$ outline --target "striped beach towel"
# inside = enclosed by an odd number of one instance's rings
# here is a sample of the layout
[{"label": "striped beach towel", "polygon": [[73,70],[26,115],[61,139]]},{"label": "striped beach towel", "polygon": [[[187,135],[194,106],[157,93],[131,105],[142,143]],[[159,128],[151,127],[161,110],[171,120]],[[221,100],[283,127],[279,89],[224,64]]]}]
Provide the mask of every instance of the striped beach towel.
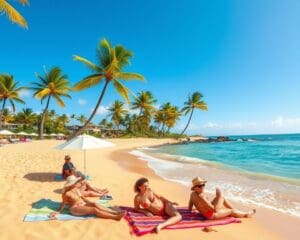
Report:
[{"label": "striped beach towel", "polygon": [[[23,221],[30,222],[38,221],[42,221],[53,220],[51,219],[50,218],[50,213],[59,209],[61,202],[56,202],[49,199],[42,199],[37,202],[33,204],[32,208],[28,214],[26,214]],[[57,215],[56,220],[84,220],[97,217],[95,215],[79,216],[75,216],[71,215],[67,207],[63,210],[63,212],[62,213]],[[100,200],[100,199],[96,202],[104,206],[108,207],[109,205],[109,201],[107,200]]]},{"label": "striped beach towel", "polygon": [[[194,228],[198,227],[202,228],[211,226],[228,224],[231,223],[238,223],[242,221],[233,217],[229,217],[221,219],[215,220],[206,220],[203,216],[196,212],[191,212],[186,208],[177,208],[179,212],[180,212],[182,216],[182,220],[177,224],[166,227],[165,229],[175,229]],[[124,207],[122,208],[127,210],[126,219],[131,227],[134,234],[138,235],[138,236],[153,232],[156,226],[167,219],[167,217],[163,217],[159,216],[148,217],[140,213],[137,213],[131,208]]]}]

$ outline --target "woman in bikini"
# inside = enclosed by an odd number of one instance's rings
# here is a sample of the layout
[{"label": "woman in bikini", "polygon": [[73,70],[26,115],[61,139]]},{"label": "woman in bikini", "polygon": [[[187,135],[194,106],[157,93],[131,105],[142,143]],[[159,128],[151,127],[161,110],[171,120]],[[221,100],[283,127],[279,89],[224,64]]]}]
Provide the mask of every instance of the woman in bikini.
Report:
[{"label": "woman in bikini", "polygon": [[210,202],[204,194],[204,189],[206,181],[198,177],[192,180],[192,189],[191,187],[192,192],[190,196],[189,205],[189,210],[191,211],[194,205],[202,215],[208,219],[218,219],[223,218],[229,216],[240,218],[247,218],[252,216],[256,213],[256,209],[246,212],[241,211],[234,208],[229,201],[224,198],[219,188],[216,189],[216,195],[214,199]]},{"label": "woman in bikini", "polygon": [[72,175],[67,178],[67,179],[62,196],[62,203],[58,211],[51,213],[50,218],[55,218],[64,208],[67,203],[70,207],[69,210],[72,215],[79,216],[95,214],[97,217],[101,218],[119,220],[124,217],[126,212],[122,211],[123,212],[118,212],[100,205],[85,198],[78,187],[78,184],[81,179],[80,177],[76,177]]},{"label": "woman in bikini", "polygon": [[155,229],[157,233],[163,228],[167,226],[172,225],[180,221],[182,217],[179,212],[175,209],[173,205],[177,205],[178,203],[172,202],[161,196],[153,192],[149,187],[149,182],[147,178],[141,178],[136,181],[134,188],[135,192],[137,193],[134,199],[134,206],[136,211],[144,214],[147,216],[151,216],[155,215],[162,216],[169,216],[169,218],[164,222],[157,225]]}]

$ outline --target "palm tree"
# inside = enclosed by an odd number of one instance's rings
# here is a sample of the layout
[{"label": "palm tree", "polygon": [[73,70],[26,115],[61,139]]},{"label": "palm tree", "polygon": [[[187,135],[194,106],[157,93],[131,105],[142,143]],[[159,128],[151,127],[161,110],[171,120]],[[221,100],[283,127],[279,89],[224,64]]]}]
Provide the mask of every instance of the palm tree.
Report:
[{"label": "palm tree", "polygon": [[62,70],[58,67],[54,67],[47,73],[45,70],[45,76],[43,77],[37,73],[36,75],[39,81],[32,83],[35,86],[31,88],[35,91],[34,95],[37,99],[41,99],[41,103],[43,103],[43,100],[47,99],[46,106],[42,114],[39,127],[39,139],[43,139],[44,124],[45,118],[47,114],[50,101],[51,97],[55,99],[57,103],[60,107],[64,107],[65,105],[61,97],[65,97],[72,98],[68,93],[71,89],[69,86],[69,82],[66,75],[62,75]]},{"label": "palm tree", "polygon": [[86,119],[85,115],[81,114],[82,115],[79,115],[77,119],[80,123],[81,124],[83,125],[85,123],[87,119]]},{"label": "palm tree", "polygon": [[[17,87],[18,83],[19,82],[15,82],[13,76],[11,75],[4,74],[0,75],[0,101],[2,101],[2,107],[0,115],[0,120],[3,119],[2,118],[3,112],[4,111],[7,100],[9,101],[12,107],[13,111],[14,113],[15,111],[15,106],[14,102],[25,103],[19,96],[19,94],[20,90],[25,89],[27,88],[25,87]],[[2,129],[2,125],[1,121],[0,122],[0,129]]]},{"label": "palm tree", "polygon": [[[21,123],[26,126],[30,126],[34,125],[37,121],[37,116],[33,111],[31,108],[23,108],[22,111],[17,114],[17,120],[20,124]],[[25,128],[23,125],[23,129]]]},{"label": "palm tree", "polygon": [[183,130],[180,135],[184,135],[183,134],[187,128],[190,123],[194,110],[195,109],[203,110],[207,111],[208,109],[208,107],[206,103],[202,100],[203,96],[200,92],[195,92],[191,95],[193,96],[189,96],[188,101],[184,103],[185,107],[183,107],[182,111],[186,116],[190,111],[191,113],[188,122],[186,126]]},{"label": "palm tree", "polygon": [[58,116],[56,122],[56,132],[65,132],[66,130],[66,125],[69,121],[69,117],[65,114],[61,114],[63,115]]},{"label": "palm tree", "polygon": [[[0,14],[6,14],[10,20],[11,21],[14,23],[16,23],[25,28],[28,28],[27,23],[26,21],[18,11],[13,7],[9,4],[7,0],[0,0]],[[17,0],[23,5],[29,5],[29,1],[27,0]]]},{"label": "palm tree", "polygon": [[111,113],[107,116],[111,116],[112,121],[114,122],[117,127],[118,131],[122,120],[124,117],[128,112],[124,107],[124,103],[117,100],[111,105],[112,106],[108,109]]},{"label": "palm tree", "polygon": [[155,99],[150,91],[141,91],[135,99],[135,100],[132,104],[132,109],[138,109],[139,111],[139,116],[141,116],[143,114],[150,116],[152,115],[155,109],[156,108],[152,105],[158,101]]},{"label": "palm tree", "polygon": [[5,126],[7,124],[14,121],[15,117],[15,115],[13,115],[9,109],[5,108],[3,112],[2,118],[1,122],[2,121]]},{"label": "palm tree", "polygon": [[76,84],[75,83],[74,89],[78,91],[95,86],[102,83],[104,79],[104,86],[102,90],[96,105],[91,115],[86,122],[83,127],[74,133],[70,138],[72,138],[80,134],[87,126],[91,121],[95,115],[100,105],[109,83],[112,82],[117,92],[129,102],[129,89],[124,86],[121,82],[121,79],[126,81],[135,79],[138,80],[144,80],[143,76],[137,73],[123,72],[123,70],[130,62],[130,58],[133,57],[133,53],[122,46],[118,45],[114,47],[105,39],[101,40],[97,49],[98,59],[99,65],[96,64],[82,57],[75,55],[73,59],[83,63],[92,70],[94,74],[88,76],[83,79]]}]

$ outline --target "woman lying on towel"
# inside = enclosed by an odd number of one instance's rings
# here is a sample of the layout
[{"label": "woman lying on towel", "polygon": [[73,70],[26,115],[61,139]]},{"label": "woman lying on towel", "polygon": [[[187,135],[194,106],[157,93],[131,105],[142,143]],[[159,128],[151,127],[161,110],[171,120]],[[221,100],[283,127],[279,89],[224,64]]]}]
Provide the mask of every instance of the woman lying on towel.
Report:
[{"label": "woman lying on towel", "polygon": [[81,216],[94,214],[98,217],[101,218],[119,220],[124,217],[125,213],[124,211],[120,212],[107,208],[89,200],[84,197],[78,186],[81,179],[72,175],[67,178],[67,179],[62,196],[62,203],[58,211],[51,213],[50,218],[55,218],[64,208],[67,203],[70,207],[69,209],[71,214],[75,216]]},{"label": "woman lying on towel", "polygon": [[173,205],[178,205],[174,202],[171,202],[165,198],[153,192],[149,187],[149,182],[147,178],[141,178],[136,181],[134,188],[135,192],[137,193],[134,199],[134,204],[136,212],[142,213],[149,217],[154,215],[163,216],[169,216],[169,218],[164,222],[157,225],[155,229],[157,233],[163,228],[167,226],[175,224],[180,221],[182,217],[179,212],[175,209]]},{"label": "woman lying on towel", "polygon": [[236,209],[231,205],[229,201],[224,198],[219,188],[216,189],[216,195],[214,199],[210,202],[206,196],[204,196],[204,189],[206,181],[198,177],[192,180],[192,186],[191,190],[193,191],[190,196],[189,205],[189,210],[193,210],[192,209],[194,205],[198,211],[205,217],[208,219],[218,219],[223,218],[229,216],[240,218],[247,218],[252,216],[256,213],[256,209],[246,212],[241,211]]}]

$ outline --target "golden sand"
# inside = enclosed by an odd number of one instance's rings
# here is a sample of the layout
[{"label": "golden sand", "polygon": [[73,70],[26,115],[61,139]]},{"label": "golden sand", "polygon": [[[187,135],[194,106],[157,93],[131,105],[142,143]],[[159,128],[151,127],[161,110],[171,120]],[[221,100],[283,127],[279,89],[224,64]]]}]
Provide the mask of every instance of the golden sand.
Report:
[{"label": "golden sand", "polygon": [[[61,200],[61,189],[64,183],[54,181],[54,174],[60,172],[65,154],[70,154],[73,162],[78,169],[83,169],[83,151],[60,151],[52,148],[62,142],[54,140],[46,140],[27,143],[10,144],[0,148],[0,167],[0,239],[18,240],[25,239],[31,240],[40,239],[72,239],[103,240],[110,239],[114,240],[141,239],[170,239],[174,240],[213,239],[224,240],[249,239],[296,239],[300,234],[295,225],[299,224],[299,219],[295,219],[288,216],[283,216],[274,212],[263,210],[258,212],[257,217],[250,219],[243,219],[242,223],[213,227],[218,231],[207,233],[198,228],[194,229],[174,230],[162,230],[159,235],[149,234],[142,237],[136,237],[130,234],[129,226],[125,220],[118,222],[111,220],[95,219],[80,221],[63,221],[23,222],[24,215],[29,212],[32,204],[42,198],[47,198],[57,201]],[[114,198],[113,205],[119,205],[132,206],[134,197],[133,186],[136,179],[142,176],[149,177],[152,189],[168,198],[177,202],[182,206],[186,206],[189,193],[189,189],[178,184],[166,181],[155,175],[153,171],[147,167],[146,163],[137,159],[128,153],[128,149],[137,147],[161,144],[174,141],[169,139],[112,139],[116,146],[111,148],[87,151],[87,172],[92,178],[92,184],[99,187],[107,187]],[[289,230],[284,229],[288,226]]]}]

